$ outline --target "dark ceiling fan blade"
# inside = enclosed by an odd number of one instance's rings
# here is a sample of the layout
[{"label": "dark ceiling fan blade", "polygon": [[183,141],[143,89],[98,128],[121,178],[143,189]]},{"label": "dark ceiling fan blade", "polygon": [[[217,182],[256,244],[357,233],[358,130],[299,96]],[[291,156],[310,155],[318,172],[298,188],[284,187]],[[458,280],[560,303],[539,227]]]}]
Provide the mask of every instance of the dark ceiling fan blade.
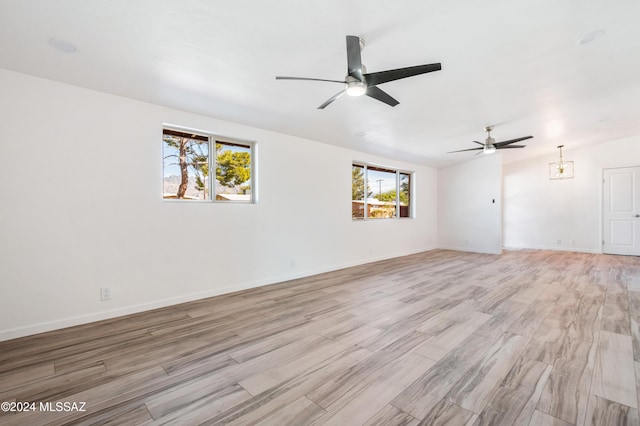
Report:
[{"label": "dark ceiling fan blade", "polygon": [[399,104],[399,102],[388,94],[379,88],[374,86],[367,87],[366,95],[385,103],[393,107]]},{"label": "dark ceiling fan blade", "polygon": [[348,35],[346,37],[347,56],[348,66],[348,75],[353,77],[361,81],[363,80],[362,68],[361,55],[360,38],[356,36]]},{"label": "dark ceiling fan blade", "polygon": [[527,147],[524,145],[511,145],[507,146],[496,146],[496,149],[505,149],[518,148],[522,148]]},{"label": "dark ceiling fan blade", "polygon": [[501,142],[494,143],[494,146],[499,147],[512,144],[518,142],[529,139],[533,138],[533,136],[526,136],[524,137],[518,138]]},{"label": "dark ceiling fan blade", "polygon": [[334,101],[342,96],[346,93],[346,89],[345,89],[336,94],[330,98],[317,108],[318,109],[323,109]]},{"label": "dark ceiling fan blade", "polygon": [[333,82],[346,84],[346,81],[342,81],[325,79],[310,78],[300,77],[277,76],[276,76],[276,80],[297,80],[314,81]]},{"label": "dark ceiling fan blade", "polygon": [[471,141],[480,145],[483,145],[484,147],[484,143],[483,143],[476,141]]},{"label": "dark ceiling fan blade", "polygon": [[468,151],[483,150],[484,150],[483,146],[482,148],[475,148],[460,150],[448,152],[446,153],[452,153]]},{"label": "dark ceiling fan blade", "polygon": [[396,80],[431,72],[441,70],[441,63],[435,63],[433,64],[421,65],[384,71],[364,74],[367,85],[372,86]]}]

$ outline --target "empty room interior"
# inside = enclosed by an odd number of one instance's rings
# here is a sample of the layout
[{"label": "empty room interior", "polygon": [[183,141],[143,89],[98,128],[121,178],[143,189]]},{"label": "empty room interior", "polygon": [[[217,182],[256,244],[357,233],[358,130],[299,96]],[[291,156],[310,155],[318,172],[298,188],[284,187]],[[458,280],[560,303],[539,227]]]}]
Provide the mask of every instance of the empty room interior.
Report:
[{"label": "empty room interior", "polygon": [[357,425],[640,425],[640,25],[640,2],[628,0],[472,2],[326,0],[321,2],[156,0],[79,1],[7,0],[0,3],[0,188],[0,425],[126,424]]}]

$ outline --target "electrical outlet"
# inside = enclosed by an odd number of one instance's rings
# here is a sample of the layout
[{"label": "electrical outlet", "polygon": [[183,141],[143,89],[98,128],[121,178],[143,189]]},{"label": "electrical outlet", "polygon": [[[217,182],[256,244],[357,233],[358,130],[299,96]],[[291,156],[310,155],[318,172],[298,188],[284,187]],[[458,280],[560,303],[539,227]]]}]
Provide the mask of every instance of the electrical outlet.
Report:
[{"label": "electrical outlet", "polygon": [[103,287],[102,289],[101,287],[101,294],[100,292],[101,298],[101,300],[104,301],[111,300],[111,288],[107,287]]},{"label": "electrical outlet", "polygon": [[557,245],[561,245],[562,244],[562,240],[558,239],[556,242]]}]

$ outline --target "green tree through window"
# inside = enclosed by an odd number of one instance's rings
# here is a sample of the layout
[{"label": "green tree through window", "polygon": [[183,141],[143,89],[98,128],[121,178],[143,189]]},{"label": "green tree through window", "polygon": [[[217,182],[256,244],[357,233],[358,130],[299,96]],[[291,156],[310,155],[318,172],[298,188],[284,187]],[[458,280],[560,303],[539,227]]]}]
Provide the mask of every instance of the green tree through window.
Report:
[{"label": "green tree through window", "polygon": [[164,163],[165,177],[169,173],[176,171],[176,165],[179,172],[179,183],[174,194],[165,181],[165,198],[172,198],[183,199],[192,198],[205,200],[209,198],[207,182],[209,173],[209,142],[206,136],[173,131],[165,129],[163,133],[164,153]]},{"label": "green tree through window", "polygon": [[352,219],[374,219],[411,217],[411,173],[388,168],[364,164],[353,163],[352,168]]},{"label": "green tree through window", "polygon": [[[251,154],[247,151],[234,151],[227,149],[228,145],[217,142],[216,145],[217,158],[216,167],[216,178],[221,185],[230,188],[241,185],[249,180],[251,176]],[[246,150],[250,147],[244,147]]]},{"label": "green tree through window", "polygon": [[[252,187],[253,153],[253,144],[219,140],[213,136],[170,129],[163,129],[163,186],[164,198],[187,200],[248,201],[253,201]],[[210,173],[215,169],[215,179],[212,183]],[[215,156],[209,154],[215,148]]]}]

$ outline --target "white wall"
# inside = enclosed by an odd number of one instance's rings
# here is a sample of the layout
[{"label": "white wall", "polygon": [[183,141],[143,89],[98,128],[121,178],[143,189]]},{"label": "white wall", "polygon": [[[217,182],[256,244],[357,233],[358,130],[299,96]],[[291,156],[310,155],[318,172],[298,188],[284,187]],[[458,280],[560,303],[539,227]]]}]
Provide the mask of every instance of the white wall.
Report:
[{"label": "white wall", "polygon": [[[2,193],[0,209],[0,340],[82,323],[377,260],[433,249],[437,246],[437,170],[387,159],[286,135],[271,132],[6,71],[0,70],[1,153],[0,182]],[[257,205],[166,202],[162,200],[161,124],[170,123],[258,142],[259,182],[259,201]],[[352,222],[350,200],[351,162],[355,159],[415,171],[417,217],[412,220]],[[112,301],[100,302],[99,288],[112,287]]]},{"label": "white wall", "polygon": [[502,181],[502,158],[500,152],[492,155],[483,155],[470,161],[445,168],[439,169],[438,182],[438,245],[442,248],[457,250],[499,254],[502,249],[502,222],[501,213],[502,205],[501,201]]},{"label": "white wall", "polygon": [[575,178],[567,180],[548,180],[548,163],[558,161],[559,153],[555,152],[548,156],[511,164],[504,166],[504,247],[509,248],[525,248],[563,250],[600,253],[602,249],[602,169],[607,168],[640,166],[640,136],[633,137],[573,150],[568,146],[563,149],[563,155],[566,161],[574,160]]}]

